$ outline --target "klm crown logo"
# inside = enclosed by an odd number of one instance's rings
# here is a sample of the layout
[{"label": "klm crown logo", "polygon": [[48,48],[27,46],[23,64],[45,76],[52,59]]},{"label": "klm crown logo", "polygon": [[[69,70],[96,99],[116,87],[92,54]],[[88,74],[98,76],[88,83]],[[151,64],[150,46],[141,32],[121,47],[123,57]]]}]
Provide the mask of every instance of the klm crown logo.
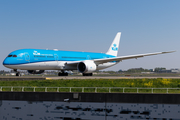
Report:
[{"label": "klm crown logo", "polygon": [[34,51],[33,55],[39,55],[41,54],[36,51]]},{"label": "klm crown logo", "polygon": [[115,51],[119,50],[118,49],[116,44],[113,44],[112,50]]}]

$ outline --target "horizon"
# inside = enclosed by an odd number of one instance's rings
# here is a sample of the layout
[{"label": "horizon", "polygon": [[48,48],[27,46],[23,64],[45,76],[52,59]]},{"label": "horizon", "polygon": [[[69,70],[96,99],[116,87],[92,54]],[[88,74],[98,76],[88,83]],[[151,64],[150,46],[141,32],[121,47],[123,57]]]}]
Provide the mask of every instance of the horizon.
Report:
[{"label": "horizon", "polygon": [[135,1],[131,0],[127,1],[109,1],[105,0],[95,1],[57,1],[37,0],[27,1],[8,1],[0,1],[0,13],[1,17],[0,22],[0,42],[1,40],[0,47],[1,54],[0,61],[0,70],[12,70],[4,67],[2,64],[3,61],[10,52],[20,49],[32,48],[39,49],[56,49],[70,51],[79,51],[105,53],[107,52],[117,32],[122,32],[119,48],[118,56],[122,56],[148,53],[170,51],[174,50],[178,52],[167,54],[147,57],[129,60],[125,60],[114,66],[103,70],[111,70],[116,71],[120,69],[139,68],[141,67],[149,69],[157,67],[164,67],[168,69],[175,68],[180,68],[179,62],[180,58],[179,52],[180,36],[179,32],[180,24],[179,8],[180,1],[176,0],[172,1],[168,0],[160,0],[142,1],[144,0]]},{"label": "horizon", "polygon": [[[104,71],[106,72],[107,71],[112,71],[116,72],[122,70],[122,71],[126,71],[132,69],[139,69],[142,67],[138,68],[129,68],[125,70],[121,69],[114,71],[116,70],[106,70],[108,69],[98,70],[99,71],[105,72]],[[157,68],[163,68],[165,67],[156,67],[154,68],[149,68],[151,69],[143,68],[142,69],[146,70],[150,70],[154,69],[153,70]],[[171,68],[169,69],[165,68],[167,70],[180,70],[180,68]],[[1,71],[14,71],[11,69],[7,69],[9,70],[0,70]],[[51,71],[59,71],[57,70],[45,70],[45,72],[48,71],[48,72]],[[66,70],[69,71],[77,71],[75,70]],[[21,71],[28,71],[26,70],[18,70]],[[95,70],[95,72],[96,72],[96,71]]]}]

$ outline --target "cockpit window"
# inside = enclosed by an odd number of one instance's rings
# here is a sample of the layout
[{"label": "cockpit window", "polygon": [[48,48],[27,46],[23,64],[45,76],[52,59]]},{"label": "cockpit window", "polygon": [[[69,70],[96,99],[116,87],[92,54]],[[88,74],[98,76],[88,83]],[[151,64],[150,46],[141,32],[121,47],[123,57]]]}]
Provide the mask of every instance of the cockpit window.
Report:
[{"label": "cockpit window", "polygon": [[13,57],[17,57],[17,55],[13,55]]},{"label": "cockpit window", "polygon": [[12,55],[8,55],[8,57],[12,57]]}]

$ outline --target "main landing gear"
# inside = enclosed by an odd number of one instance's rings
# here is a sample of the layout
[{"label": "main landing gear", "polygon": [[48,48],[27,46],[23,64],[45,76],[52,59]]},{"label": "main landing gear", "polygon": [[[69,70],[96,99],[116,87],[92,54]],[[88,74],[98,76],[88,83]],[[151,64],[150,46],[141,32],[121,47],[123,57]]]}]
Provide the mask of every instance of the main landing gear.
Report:
[{"label": "main landing gear", "polygon": [[58,73],[58,76],[68,76],[68,73],[63,71],[62,71]]},{"label": "main landing gear", "polygon": [[94,74],[90,73],[83,73],[83,76],[92,76]]}]

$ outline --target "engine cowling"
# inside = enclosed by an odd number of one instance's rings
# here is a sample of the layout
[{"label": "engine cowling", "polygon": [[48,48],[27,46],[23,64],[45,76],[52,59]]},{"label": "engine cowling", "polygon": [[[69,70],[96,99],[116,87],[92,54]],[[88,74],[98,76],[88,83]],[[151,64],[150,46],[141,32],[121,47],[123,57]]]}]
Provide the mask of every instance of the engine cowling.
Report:
[{"label": "engine cowling", "polygon": [[96,65],[93,61],[85,61],[78,63],[77,68],[79,72],[84,73],[91,73],[96,70],[97,66]]},{"label": "engine cowling", "polygon": [[44,73],[44,70],[28,70],[27,69],[28,73],[33,74],[39,74]]}]

